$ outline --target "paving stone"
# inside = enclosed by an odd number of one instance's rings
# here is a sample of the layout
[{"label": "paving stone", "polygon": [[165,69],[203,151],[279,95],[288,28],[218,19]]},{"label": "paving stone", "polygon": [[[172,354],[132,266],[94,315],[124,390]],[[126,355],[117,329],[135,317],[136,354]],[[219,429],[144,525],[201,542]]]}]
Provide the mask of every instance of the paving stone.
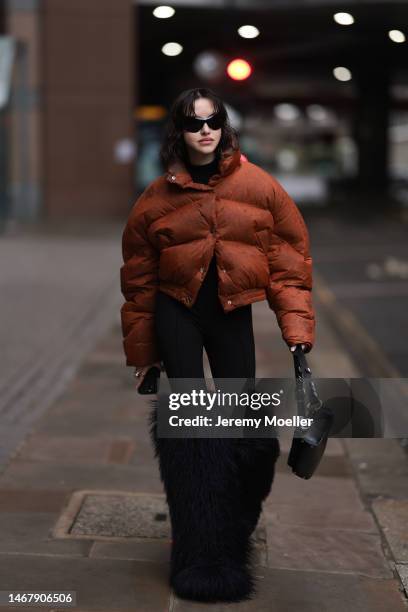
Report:
[{"label": "paving stone", "polygon": [[106,345],[107,346],[98,345],[90,355],[86,358],[86,364],[99,365],[103,366],[108,365],[117,367],[118,366],[123,370],[124,362],[124,355],[119,336],[115,336],[115,343],[110,346]]},{"label": "paving stone", "polygon": [[83,378],[97,376],[117,376],[126,379],[126,373],[131,380],[131,367],[127,368],[125,364],[126,360],[123,349],[122,342],[122,335],[120,331],[116,336],[116,345],[111,347],[101,347],[97,346],[82,362],[77,374]]},{"label": "paving stone", "polygon": [[115,380],[109,382],[109,385],[105,379],[80,384],[76,378],[72,383],[60,397],[54,403],[47,413],[43,416],[39,422],[41,425],[48,420],[49,417],[66,416],[74,416],[78,418],[84,417],[89,418],[93,417],[95,420],[99,418],[108,418],[114,416],[116,411],[117,406],[121,404],[125,401],[132,405],[137,409],[145,404],[136,395],[136,391],[131,388],[126,389]]},{"label": "paving stone", "polygon": [[125,543],[119,542],[107,542],[95,541],[90,552],[90,557],[129,560],[147,561],[157,563],[170,563],[171,543],[170,539],[161,541],[148,539],[143,541],[139,540],[135,540],[128,538]]},{"label": "paving stone", "polygon": [[143,404],[135,402],[134,393],[133,389],[128,391],[115,389],[115,390],[104,388],[102,395],[98,383],[89,389],[72,391],[67,392],[62,396],[54,404],[48,413],[47,417],[41,420],[46,422],[49,416],[74,416],[79,419],[82,416],[93,417],[93,419],[115,417],[118,408],[125,403],[134,409],[134,413],[138,414]]},{"label": "paving stone", "polygon": [[135,447],[135,443],[133,440],[123,439],[115,439],[111,444],[109,450],[107,461],[109,463],[125,464],[129,463],[131,458],[134,453]]},{"label": "paving stone", "polygon": [[253,566],[261,566],[265,567],[268,565],[267,560],[267,531],[265,522],[263,516],[261,515],[260,519],[254,533],[253,533],[251,537],[252,543],[252,549],[253,553],[251,559]]},{"label": "paving stone", "polygon": [[154,450],[150,438],[146,438],[144,439],[140,439],[135,442],[135,449],[129,461],[129,464],[138,464],[141,462],[154,466],[153,468],[154,470],[158,469],[158,464],[154,454]]},{"label": "paving stone", "polygon": [[59,512],[68,498],[66,491],[42,490],[43,489],[27,491],[26,489],[13,489],[0,489],[0,512]]},{"label": "paving stone", "polygon": [[366,495],[375,496],[387,496],[395,498],[405,498],[407,494],[408,470],[408,462],[405,456],[403,460],[394,457],[380,456],[365,458],[353,459],[358,480],[363,491]]},{"label": "paving stone", "polygon": [[273,524],[270,520],[267,525],[268,566],[272,567],[299,570],[306,568],[310,570],[336,572],[357,573],[378,578],[392,578],[392,573],[381,549],[381,540],[379,535],[346,530],[322,529],[300,526],[288,526],[277,523]]},{"label": "paving stone", "polygon": [[21,487],[29,490],[39,488],[62,490],[68,491],[79,488],[102,489],[111,488],[134,491],[136,487],[141,491],[156,493],[162,493],[162,487],[159,477],[158,470],[152,470],[151,465],[146,465],[141,462],[132,466],[124,465],[76,465],[57,463],[21,461],[17,459],[12,462],[5,473],[0,476],[0,489]]},{"label": "paving stone", "polygon": [[300,526],[325,529],[327,528],[367,532],[370,533],[378,533],[378,529],[370,512],[363,509],[350,509],[346,506],[329,506],[320,504],[318,498],[314,501],[304,505],[283,503],[274,501],[269,504],[264,504],[264,509],[263,513],[266,521],[273,521],[278,524],[287,525],[296,525]]},{"label": "paving stone", "polygon": [[122,394],[118,394],[118,399],[108,406],[101,409],[96,405],[88,405],[83,402],[66,402],[56,410],[51,411],[47,418],[38,423],[36,427],[36,434],[62,436],[72,436],[87,439],[96,437],[113,438],[130,438],[136,441],[142,439],[149,439],[148,417],[150,408],[149,404],[134,404],[125,398]]},{"label": "paving stone", "polygon": [[369,457],[375,458],[380,456],[385,458],[389,461],[393,459],[398,461],[406,459],[406,455],[397,440],[393,439],[377,438],[345,438],[343,442],[350,456],[355,459],[361,458],[363,460]]},{"label": "paving stone", "polygon": [[[66,389],[58,398],[49,412],[57,412],[62,409],[65,403],[72,402],[73,406],[79,403],[86,404],[88,410],[94,411],[98,409],[102,412],[107,408],[111,407],[113,410],[120,395],[124,393],[137,404],[140,400],[136,391],[131,385],[125,384],[119,376],[107,379],[102,377],[96,381],[89,379],[74,378]],[[43,418],[47,418],[45,414]]]},{"label": "paving stone", "polygon": [[129,400],[123,396],[121,401],[118,402],[115,408],[114,414],[111,417],[113,420],[124,421],[131,423],[135,422],[139,423],[144,427],[146,427],[147,420],[149,408],[149,404],[145,405],[141,404],[135,405],[135,403]]},{"label": "paving stone", "polygon": [[[323,457],[313,476],[314,477],[318,476],[343,477],[351,476],[352,472],[349,460],[344,456],[336,455],[323,456]],[[282,451],[276,466],[277,471],[292,474],[292,469],[287,465],[288,453]]]},{"label": "paving stone", "polygon": [[302,479],[293,474],[289,474],[277,473],[273,483],[271,493],[266,501],[266,506],[270,505],[273,509],[273,503],[284,503],[305,508],[309,505],[320,505],[322,509],[329,508],[347,508],[351,510],[365,509],[361,500],[354,480],[350,478],[337,478],[335,479],[324,476],[318,476],[314,475],[308,480]]},{"label": "paving stone", "polygon": [[52,537],[51,531],[58,517],[55,513],[37,513],[20,512],[18,513],[1,513],[0,518],[0,553],[40,554],[47,555],[82,556],[87,556],[91,546],[91,542],[75,540],[57,540]]},{"label": "paving stone", "polygon": [[[397,580],[379,580],[357,575],[276,569],[257,568],[258,584],[257,594],[252,600],[234,604],[215,604],[207,607],[213,612],[287,612],[293,612],[299,610],[303,612],[382,612],[390,610],[394,612],[406,612],[406,607]],[[190,601],[174,598],[174,605],[171,612],[199,612],[207,609],[205,605]]]},{"label": "paving stone", "polygon": [[133,440],[126,438],[119,439],[97,437],[91,438],[68,436],[53,436],[42,434],[33,434],[28,439],[18,454],[20,460],[48,461],[64,459],[66,463],[113,463],[126,464],[132,455],[135,445]]},{"label": "paving stone", "polygon": [[408,565],[404,565],[396,564],[396,569],[399,575],[403,585],[403,587],[405,591],[406,596],[408,597]]},{"label": "paving stone", "polygon": [[68,409],[78,410],[82,406],[86,414],[91,414],[96,417],[100,414],[114,413],[118,403],[123,402],[124,398],[136,407],[141,406],[145,403],[143,396],[138,395],[136,390],[131,387],[124,388],[118,384],[118,381],[109,381],[109,384],[104,380],[100,382],[99,380],[88,383],[74,379],[73,381],[50,409],[49,414],[63,414]]},{"label": "paving stone", "polygon": [[[317,351],[307,359],[313,373],[318,373],[318,378],[350,378],[358,376],[353,360],[350,355],[341,352],[337,343],[332,349],[319,346],[318,355]],[[322,317],[319,314],[319,328],[321,328]]]},{"label": "paving stone", "polygon": [[132,422],[116,419],[109,416],[104,418],[103,415],[98,419],[86,413],[86,408],[82,406],[82,418],[77,415],[68,413],[65,417],[57,416],[51,414],[47,420],[40,423],[36,429],[36,433],[59,436],[71,436],[89,438],[96,436],[130,437],[136,440],[141,436],[147,437],[148,433],[147,424],[141,429],[139,420]]},{"label": "paving stone", "polygon": [[0,567],[2,567],[2,590],[51,591],[76,591],[78,606],[72,610],[80,610],[120,612],[155,612],[167,610],[169,601],[168,572],[166,564],[137,561],[129,561],[114,559],[49,557],[33,555],[0,555]]},{"label": "paving stone", "polygon": [[408,563],[408,500],[378,499],[373,501],[373,510],[381,526],[385,537],[395,559],[399,563]]}]

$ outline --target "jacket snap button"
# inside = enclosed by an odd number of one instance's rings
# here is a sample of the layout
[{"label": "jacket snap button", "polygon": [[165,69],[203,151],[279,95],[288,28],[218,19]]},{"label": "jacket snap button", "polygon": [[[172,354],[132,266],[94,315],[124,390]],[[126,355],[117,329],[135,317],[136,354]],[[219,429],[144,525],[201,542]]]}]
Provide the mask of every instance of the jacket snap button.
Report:
[{"label": "jacket snap button", "polygon": [[200,272],[203,273],[204,271],[204,267],[200,267]]},{"label": "jacket snap button", "polygon": [[175,175],[172,175],[171,178],[172,181],[175,181],[176,177]]},{"label": "jacket snap button", "polygon": [[227,302],[228,305],[231,305],[232,303],[231,299],[230,301],[229,299]]}]

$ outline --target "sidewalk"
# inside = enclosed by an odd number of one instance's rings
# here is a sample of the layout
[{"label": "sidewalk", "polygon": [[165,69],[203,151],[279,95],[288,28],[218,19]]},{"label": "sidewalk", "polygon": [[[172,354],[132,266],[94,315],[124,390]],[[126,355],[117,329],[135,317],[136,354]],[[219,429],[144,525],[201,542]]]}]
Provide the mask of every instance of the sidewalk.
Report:
[{"label": "sidewalk", "polygon": [[[170,537],[168,513],[147,429],[149,401],[136,393],[130,369],[125,366],[119,326],[117,322],[82,362],[72,382],[44,413],[0,477],[0,590],[77,591],[77,611],[197,612],[201,609],[267,612],[335,612],[349,609],[358,612],[407,611],[401,579],[408,589],[408,542],[406,528],[408,515],[406,455],[395,440],[330,440],[323,462],[311,480],[305,482],[292,474],[286,464],[287,444],[279,460],[277,475],[256,534],[258,594],[255,600],[237,605],[203,605],[177,599],[167,586]],[[253,306],[257,351],[257,376],[292,376],[292,357],[281,339],[274,315],[263,301]],[[318,341],[308,360],[313,372],[320,377],[348,377],[361,375],[326,319],[322,304],[317,299]]]},{"label": "sidewalk", "polygon": [[[324,291],[325,310],[332,315],[333,324],[338,328],[338,318],[342,319],[342,337],[355,362],[365,369],[365,376],[382,377],[408,377],[408,353],[406,334],[402,333],[408,308],[408,262],[407,221],[402,212],[399,216],[381,213],[351,211],[315,210],[304,212],[310,234],[311,250],[314,260],[315,280],[321,277],[329,291]],[[335,308],[331,308],[331,301],[335,301]],[[374,350],[373,343],[379,347]]]},{"label": "sidewalk", "polygon": [[14,449],[24,438],[38,418],[58,396],[72,377],[79,362],[93,347],[95,343],[119,317],[119,309],[122,301],[118,269],[121,264],[121,224],[95,222],[91,225],[73,221],[22,226],[18,225],[0,237],[1,348],[0,401],[0,473]]}]

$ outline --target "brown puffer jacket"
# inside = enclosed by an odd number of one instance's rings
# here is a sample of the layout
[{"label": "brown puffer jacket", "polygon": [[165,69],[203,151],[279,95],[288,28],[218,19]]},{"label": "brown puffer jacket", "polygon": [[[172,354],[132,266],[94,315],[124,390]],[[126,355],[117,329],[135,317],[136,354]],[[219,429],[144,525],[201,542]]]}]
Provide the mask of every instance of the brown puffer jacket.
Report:
[{"label": "brown puffer jacket", "polygon": [[218,270],[219,296],[223,309],[227,313],[241,306],[267,299],[270,307],[275,313],[284,341],[289,345],[306,342],[308,351],[314,345],[315,321],[311,295],[312,283],[312,260],[309,250],[309,236],[301,213],[278,181],[258,166],[248,161],[241,162],[240,150],[223,152],[219,165],[219,174],[213,175],[208,184],[194,183],[184,164],[178,161],[169,166],[167,171],[148,186],[131,209],[122,238],[123,265],[120,270],[122,293],[126,300],[121,309],[121,318],[126,365],[142,367],[160,360],[154,327],[155,299],[158,288],[190,308],[194,303],[215,249]]}]

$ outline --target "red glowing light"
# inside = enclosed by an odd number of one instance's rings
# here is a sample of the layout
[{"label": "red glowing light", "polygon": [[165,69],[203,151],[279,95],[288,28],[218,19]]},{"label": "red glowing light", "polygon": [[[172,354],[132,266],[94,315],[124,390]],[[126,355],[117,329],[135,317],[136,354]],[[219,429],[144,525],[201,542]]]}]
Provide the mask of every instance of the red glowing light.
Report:
[{"label": "red glowing light", "polygon": [[252,68],[250,64],[246,60],[239,58],[233,60],[228,64],[227,68],[227,72],[230,77],[235,80],[244,80],[249,77],[252,72]]}]

